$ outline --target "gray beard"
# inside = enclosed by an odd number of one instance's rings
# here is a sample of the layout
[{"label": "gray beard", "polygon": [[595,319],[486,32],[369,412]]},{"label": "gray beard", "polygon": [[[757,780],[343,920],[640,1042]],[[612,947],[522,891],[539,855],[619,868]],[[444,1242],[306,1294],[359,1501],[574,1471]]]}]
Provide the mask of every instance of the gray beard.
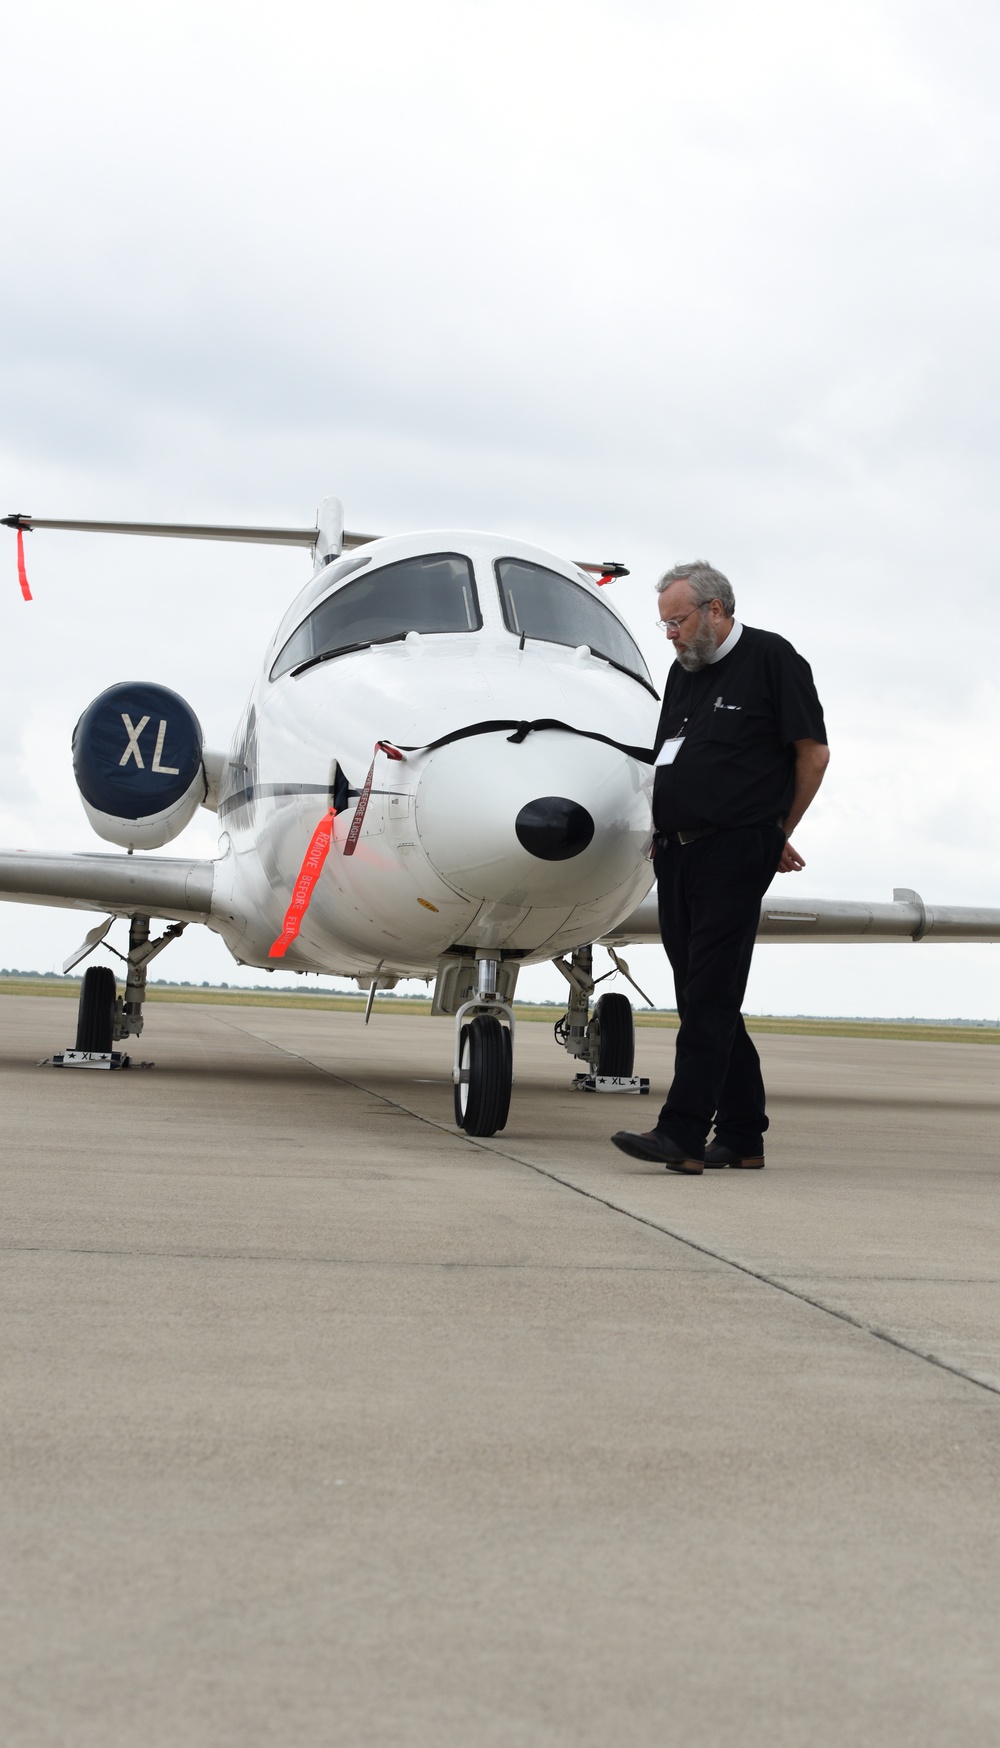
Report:
[{"label": "gray beard", "polygon": [[717,646],[712,631],[707,623],[703,621],[689,642],[685,650],[681,650],[679,646],[675,646],[675,658],[685,670],[692,672],[697,671],[709,664],[716,651]]}]

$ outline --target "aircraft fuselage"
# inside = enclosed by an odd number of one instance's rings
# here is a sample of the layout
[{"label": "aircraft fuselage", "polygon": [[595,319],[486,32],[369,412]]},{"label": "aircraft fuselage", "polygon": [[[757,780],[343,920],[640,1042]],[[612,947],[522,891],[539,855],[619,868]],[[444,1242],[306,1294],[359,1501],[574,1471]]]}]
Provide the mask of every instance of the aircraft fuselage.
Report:
[{"label": "aircraft fuselage", "polygon": [[[331,850],[298,935],[282,960],[289,969],[367,976],[431,975],[441,955],[459,947],[540,962],[602,935],[632,910],[651,885],[649,768],[616,748],[553,728],[533,733],[514,745],[503,728],[395,759],[376,755],[370,797],[353,854],[343,852],[377,741],[416,749],[487,720],[556,720],[630,746],[652,746],[658,704],[648,684],[608,663],[586,640],[601,641],[604,613],[631,639],[598,590],[575,566],[518,541],[451,532],[380,540],[367,549],[364,571],[356,558],[328,568],[348,572],[325,589],[321,569],[289,610],[273,639],[231,750],[220,793],[221,856],[216,873],[212,923],[241,962],[266,967],[312,833],[334,798],[339,802]],[[298,625],[352,585],[407,579],[406,559],[423,564],[438,591],[440,571],[451,589],[439,616],[464,609],[468,622],[460,629],[420,631],[308,661]],[[516,632],[518,600],[527,619],[541,610],[533,582],[556,596],[557,630],[571,636],[577,604],[581,612],[579,645]],[[468,561],[474,588],[457,595],[446,564],[462,579],[458,557]],[[421,624],[421,604],[414,599],[410,625]],[[297,648],[304,661],[288,668]]]}]

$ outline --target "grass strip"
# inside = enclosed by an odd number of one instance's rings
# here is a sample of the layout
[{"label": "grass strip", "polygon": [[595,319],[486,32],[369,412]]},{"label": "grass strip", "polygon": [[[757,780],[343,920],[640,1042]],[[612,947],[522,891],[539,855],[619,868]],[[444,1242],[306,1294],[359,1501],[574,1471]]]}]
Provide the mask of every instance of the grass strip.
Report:
[{"label": "grass strip", "polygon": [[[765,1016],[748,1015],[747,1024],[751,1033],[817,1037],[835,1037],[970,1044],[1000,1044],[1000,1027],[912,1021]],[[267,991],[160,985],[149,985],[147,1001],[245,1007],[313,1009],[337,1012],[364,1013],[367,996],[326,992]],[[77,999],[81,979],[0,977],[0,994]],[[431,1000],[419,997],[376,998],[374,1015],[400,1014],[424,1017],[431,1015]],[[561,1011],[558,1007],[515,1002],[517,1021],[554,1024]],[[639,1028],[677,1029],[678,1021],[675,1013],[637,1009],[634,1021]]]}]

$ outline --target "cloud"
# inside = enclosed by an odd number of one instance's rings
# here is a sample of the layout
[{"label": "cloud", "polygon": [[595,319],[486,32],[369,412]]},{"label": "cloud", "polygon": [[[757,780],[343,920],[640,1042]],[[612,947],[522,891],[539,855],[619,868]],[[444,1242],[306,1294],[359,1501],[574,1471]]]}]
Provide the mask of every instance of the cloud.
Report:
[{"label": "cloud", "polygon": [[[999,701],[991,652],[1000,630],[996,569],[998,128],[992,84],[1000,22],[990,5],[875,4],[579,4],[331,4],[171,6],[165,14],[102,1],[87,10],[43,1],[9,23],[0,87],[16,224],[0,286],[0,353],[5,411],[0,460],[10,505],[45,514],[303,520],[328,489],[342,494],[353,527],[480,526],[506,529],[580,557],[622,557],[634,571],[617,595],[654,662],[649,584],[673,558],[706,553],[732,576],[748,620],[784,631],[811,658],[827,708],[835,754],[829,781],[803,835],[810,891],[879,898],[900,881],[956,901],[994,902],[999,888],[993,743]],[[27,543],[37,596],[29,623],[13,583],[0,597],[6,667],[0,790],[5,829],[45,842],[85,842],[64,749],[78,710],[109,680],[147,671],[191,696],[213,738],[228,738],[262,649],[302,571],[297,556],[37,537]],[[929,999],[954,1012],[952,971],[927,971]],[[884,989],[858,948],[851,961],[875,1006]]]}]

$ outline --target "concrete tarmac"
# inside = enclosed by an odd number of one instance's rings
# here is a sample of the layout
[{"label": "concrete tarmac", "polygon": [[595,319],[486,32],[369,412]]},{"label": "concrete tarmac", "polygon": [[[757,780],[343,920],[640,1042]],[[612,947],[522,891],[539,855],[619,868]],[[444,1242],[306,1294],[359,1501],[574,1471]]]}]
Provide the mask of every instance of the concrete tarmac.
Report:
[{"label": "concrete tarmac", "polygon": [[3,1211],[0,1736],[8,1748],[514,1748],[673,1748],[984,1747],[1000,1740],[1000,1537],[999,1053],[989,1046],[763,1037],[773,1116],[766,1171],[683,1178],[631,1162],[607,1144],[612,1128],[650,1126],[669,1072],[670,1033],[640,1031],[638,1069],[655,1079],[652,1099],[574,1094],[571,1063],[540,1023],[520,1027],[512,1118],[502,1136],[472,1143],[451,1125],[450,1021],[289,1010],[151,1004],[140,1051],[156,1068],[108,1075],[36,1067],[75,1035],[71,1002],[0,998]]}]

